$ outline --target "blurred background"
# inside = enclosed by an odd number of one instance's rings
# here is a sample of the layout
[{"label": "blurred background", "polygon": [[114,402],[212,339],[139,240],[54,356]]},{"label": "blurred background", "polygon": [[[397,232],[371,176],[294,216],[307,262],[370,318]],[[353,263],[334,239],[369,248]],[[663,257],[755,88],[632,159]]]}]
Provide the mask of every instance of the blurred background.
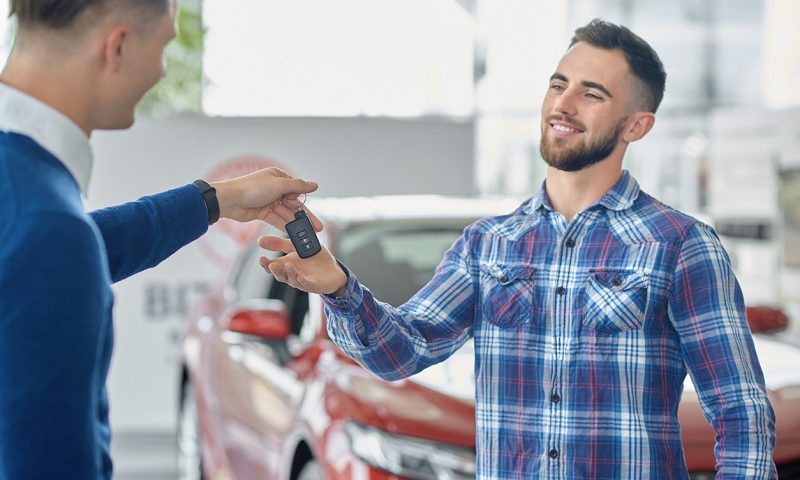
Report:
[{"label": "blurred background", "polygon": [[[666,93],[653,132],[630,148],[625,164],[648,193],[715,226],[727,245],[748,304],[779,306],[791,319],[789,332],[797,332],[800,321],[800,28],[800,2],[793,0],[568,0],[292,0],[181,0],[176,41],[167,49],[167,76],[140,104],[137,123],[130,131],[97,133],[92,138],[97,160],[87,202],[89,209],[114,204],[201,178],[226,178],[269,164],[320,182],[319,197],[412,193],[525,198],[539,189],[546,170],[538,152],[540,107],[549,79],[575,28],[597,17],[626,25],[649,42],[662,57],[668,76]],[[249,236],[247,228],[223,223],[159,267],[116,285],[116,349],[109,383],[118,478],[174,478],[174,435],[177,415],[180,344],[187,315],[194,301],[214,287]],[[1,62],[13,44],[15,27],[0,5]]]}]

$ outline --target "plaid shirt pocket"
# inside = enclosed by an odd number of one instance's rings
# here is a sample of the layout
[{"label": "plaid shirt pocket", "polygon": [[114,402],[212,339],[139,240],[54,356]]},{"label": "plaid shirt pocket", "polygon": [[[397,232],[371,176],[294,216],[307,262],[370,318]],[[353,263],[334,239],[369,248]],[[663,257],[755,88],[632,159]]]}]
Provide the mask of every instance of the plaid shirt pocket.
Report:
[{"label": "plaid shirt pocket", "polygon": [[526,264],[499,264],[493,263],[481,265],[481,275],[480,282],[483,319],[500,328],[507,328],[530,322],[533,314],[534,268]]},{"label": "plaid shirt pocket", "polygon": [[648,300],[649,277],[644,273],[632,270],[590,270],[587,286],[585,292],[585,300],[583,316],[583,323],[599,332],[612,334],[641,328],[645,318]]}]

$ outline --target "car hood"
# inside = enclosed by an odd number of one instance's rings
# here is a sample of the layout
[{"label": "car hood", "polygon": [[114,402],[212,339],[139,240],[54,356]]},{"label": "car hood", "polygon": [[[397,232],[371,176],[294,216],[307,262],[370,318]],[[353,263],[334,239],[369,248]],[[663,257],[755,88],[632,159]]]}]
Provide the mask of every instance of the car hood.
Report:
[{"label": "car hood", "polygon": [[[336,403],[341,404],[347,403],[348,407],[344,408],[353,418],[394,433],[422,438],[472,448],[475,440],[474,405],[472,401],[466,401],[438,390],[427,388],[409,379],[394,381],[383,381],[356,365],[339,364],[332,376],[336,389],[341,392]],[[329,408],[335,405],[329,402]]]}]

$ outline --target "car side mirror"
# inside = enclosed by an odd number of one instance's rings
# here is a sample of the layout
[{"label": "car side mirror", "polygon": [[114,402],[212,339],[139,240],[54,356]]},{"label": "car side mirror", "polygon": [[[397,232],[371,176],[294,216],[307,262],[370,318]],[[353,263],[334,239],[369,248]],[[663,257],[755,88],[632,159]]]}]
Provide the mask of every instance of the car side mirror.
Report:
[{"label": "car side mirror", "polygon": [[269,340],[285,340],[291,333],[291,319],[283,301],[276,300],[261,300],[247,302],[233,308],[227,316],[224,327],[228,331],[255,336]]},{"label": "car side mirror", "polygon": [[747,316],[747,320],[751,330],[754,333],[764,333],[775,332],[783,330],[788,326],[788,318],[781,309],[765,306],[746,307]]}]

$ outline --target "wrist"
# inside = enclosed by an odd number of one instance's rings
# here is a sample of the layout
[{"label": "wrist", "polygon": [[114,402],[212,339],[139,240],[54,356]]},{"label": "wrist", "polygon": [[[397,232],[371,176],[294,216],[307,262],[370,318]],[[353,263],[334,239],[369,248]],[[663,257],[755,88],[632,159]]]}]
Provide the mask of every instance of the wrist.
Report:
[{"label": "wrist", "polygon": [[209,183],[216,190],[216,194],[218,205],[220,218],[231,218],[231,215],[234,210],[235,193],[232,192],[233,188],[230,182],[224,181]]},{"label": "wrist", "polygon": [[347,283],[345,283],[345,284],[334,292],[329,295],[333,297],[338,297],[342,296],[345,292],[346,291]]},{"label": "wrist", "polygon": [[348,284],[348,275],[339,265],[339,272],[341,276],[341,280],[340,285],[342,285],[333,292],[328,295],[334,297],[338,297],[342,295],[346,292]]}]

